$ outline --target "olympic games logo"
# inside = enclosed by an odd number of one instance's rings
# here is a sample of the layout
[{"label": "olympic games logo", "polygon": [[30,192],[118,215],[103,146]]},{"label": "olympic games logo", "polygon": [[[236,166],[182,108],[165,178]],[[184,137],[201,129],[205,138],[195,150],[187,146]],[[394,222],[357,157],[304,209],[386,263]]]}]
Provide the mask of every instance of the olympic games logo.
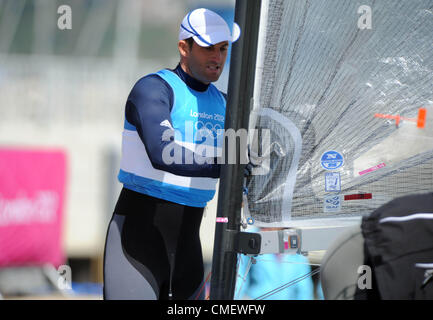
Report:
[{"label": "olympic games logo", "polygon": [[195,129],[197,130],[197,134],[200,138],[203,137],[209,137],[215,139],[224,134],[224,130],[220,124],[214,124],[210,122],[197,121],[195,124]]}]

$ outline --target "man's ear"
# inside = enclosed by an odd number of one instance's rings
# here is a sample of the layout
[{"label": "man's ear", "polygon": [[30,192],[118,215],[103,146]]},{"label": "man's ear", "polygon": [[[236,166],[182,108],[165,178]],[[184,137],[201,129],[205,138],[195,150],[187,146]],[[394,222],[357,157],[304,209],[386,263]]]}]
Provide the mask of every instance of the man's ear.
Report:
[{"label": "man's ear", "polygon": [[190,50],[188,43],[187,44],[186,40],[179,40],[178,44],[178,48],[181,56],[186,57],[188,57]]}]

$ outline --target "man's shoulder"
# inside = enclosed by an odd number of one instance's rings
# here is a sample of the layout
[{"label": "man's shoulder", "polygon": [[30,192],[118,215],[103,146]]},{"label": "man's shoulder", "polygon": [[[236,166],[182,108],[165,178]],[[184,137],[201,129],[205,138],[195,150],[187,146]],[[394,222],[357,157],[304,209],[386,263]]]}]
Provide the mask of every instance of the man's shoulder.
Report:
[{"label": "man's shoulder", "polygon": [[144,76],[137,80],[130,92],[128,97],[128,101],[131,101],[137,105],[141,105],[145,101],[158,101],[162,100],[166,101],[171,105],[172,103],[173,91],[171,87],[165,80],[155,73],[151,73]]},{"label": "man's shoulder", "polygon": [[150,73],[146,75],[143,76],[137,80],[134,86],[139,86],[158,85],[166,85],[167,83],[159,74],[155,72],[156,73]]},{"label": "man's shoulder", "polygon": [[161,76],[156,73],[151,73],[144,76],[137,80],[132,89],[131,92],[138,92],[136,91],[145,92],[158,92],[158,90],[166,90],[170,91],[171,89],[170,85]]}]

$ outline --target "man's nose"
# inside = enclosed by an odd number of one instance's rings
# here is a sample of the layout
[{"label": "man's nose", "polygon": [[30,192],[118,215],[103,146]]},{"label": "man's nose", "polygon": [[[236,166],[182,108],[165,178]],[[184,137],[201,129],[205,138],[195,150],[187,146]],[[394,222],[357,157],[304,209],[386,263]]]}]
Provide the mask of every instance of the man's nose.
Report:
[{"label": "man's nose", "polygon": [[214,62],[220,63],[222,61],[223,57],[223,52],[222,54],[221,50],[213,48],[215,49],[213,50],[212,51],[211,57]]}]

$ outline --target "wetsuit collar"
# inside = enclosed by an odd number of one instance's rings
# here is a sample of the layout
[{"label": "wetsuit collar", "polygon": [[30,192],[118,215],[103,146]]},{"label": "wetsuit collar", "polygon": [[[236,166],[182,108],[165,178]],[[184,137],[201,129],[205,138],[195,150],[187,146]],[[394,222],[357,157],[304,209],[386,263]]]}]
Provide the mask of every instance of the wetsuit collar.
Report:
[{"label": "wetsuit collar", "polygon": [[180,64],[178,64],[174,71],[191,89],[201,92],[203,92],[207,90],[209,86],[209,84],[205,84],[194,78],[188,74],[181,68]]}]

